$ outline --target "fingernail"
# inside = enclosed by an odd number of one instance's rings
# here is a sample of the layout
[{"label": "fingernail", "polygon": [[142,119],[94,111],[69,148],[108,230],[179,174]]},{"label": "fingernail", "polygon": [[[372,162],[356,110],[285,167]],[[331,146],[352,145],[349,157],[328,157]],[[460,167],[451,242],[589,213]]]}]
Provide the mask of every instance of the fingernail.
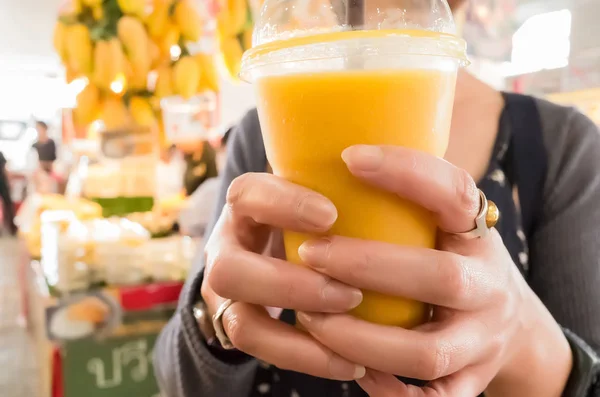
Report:
[{"label": "fingernail", "polygon": [[317,227],[328,227],[332,225],[337,218],[337,209],[328,199],[318,196],[309,196],[303,202],[300,211],[300,215],[303,221]]},{"label": "fingernail", "polygon": [[338,379],[360,379],[365,376],[366,372],[366,368],[364,366],[358,365],[351,363],[336,355],[333,355],[329,363],[329,370],[332,377]]},{"label": "fingernail", "polygon": [[311,325],[314,319],[314,316],[304,312],[298,312],[296,313],[296,317],[299,322],[306,327]]},{"label": "fingernail", "polygon": [[362,171],[375,171],[380,167],[383,161],[383,152],[378,146],[362,145],[357,145],[345,149],[342,153],[342,160],[350,167]]},{"label": "fingernail", "polygon": [[371,371],[373,370],[370,370],[364,374],[362,378],[360,378],[362,384],[374,384],[375,382],[375,380]]},{"label": "fingernail", "polygon": [[328,312],[344,312],[355,308],[363,301],[363,294],[361,290],[357,288],[351,287],[335,280],[329,280],[327,284],[323,288],[321,292],[323,304],[324,304],[323,311]]},{"label": "fingernail", "polygon": [[298,252],[300,259],[307,265],[317,270],[323,270],[325,267],[321,264],[325,257],[328,247],[331,242],[327,239],[320,239],[318,240],[310,240],[305,242],[299,247]]},{"label": "fingernail", "polygon": [[333,309],[351,310],[358,306],[363,301],[363,294],[359,289],[345,285],[337,281],[331,280],[323,290],[323,298],[329,305]]}]

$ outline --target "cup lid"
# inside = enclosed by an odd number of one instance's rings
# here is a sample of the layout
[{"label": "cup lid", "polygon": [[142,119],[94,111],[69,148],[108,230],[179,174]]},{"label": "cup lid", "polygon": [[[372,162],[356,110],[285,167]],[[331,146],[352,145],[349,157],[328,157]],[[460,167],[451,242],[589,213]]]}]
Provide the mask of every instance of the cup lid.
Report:
[{"label": "cup lid", "polygon": [[[456,36],[456,27],[447,0],[266,0],[256,21],[253,38],[253,48],[245,53],[242,62],[242,78],[247,73],[248,69],[256,66],[258,57],[263,59],[260,63],[264,63],[264,55],[286,48],[299,47],[319,43],[367,37],[372,39],[385,38],[388,42],[387,49],[392,48],[389,37],[418,37],[421,42],[429,38],[438,55],[450,56],[466,62],[466,43]],[[402,45],[406,54],[407,45]]]}]

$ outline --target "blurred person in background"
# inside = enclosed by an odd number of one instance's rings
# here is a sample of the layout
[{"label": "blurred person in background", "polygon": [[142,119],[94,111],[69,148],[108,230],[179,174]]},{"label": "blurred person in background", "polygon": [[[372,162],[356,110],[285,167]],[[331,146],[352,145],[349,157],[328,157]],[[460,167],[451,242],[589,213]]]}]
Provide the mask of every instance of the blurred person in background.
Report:
[{"label": "blurred person in background", "polygon": [[9,176],[7,168],[7,160],[1,151],[0,154],[0,198],[2,201],[2,210],[0,214],[0,219],[3,219],[4,225],[8,230],[11,235],[15,235],[17,231],[14,221],[15,213],[15,209],[13,201],[12,201]]},{"label": "blurred person in background", "polygon": [[48,134],[49,127],[44,121],[36,121],[35,125],[37,133],[37,139],[28,155],[27,166],[30,177],[29,182],[30,187],[27,191],[41,193],[57,193],[60,189],[60,178],[55,174],[54,166],[57,159],[57,147],[55,142]]},{"label": "blurred person in background", "polygon": [[191,196],[203,182],[218,175],[216,159],[216,152],[209,142],[205,141],[197,145],[191,145],[179,146],[180,150],[184,153],[184,158],[186,165],[184,175],[184,188],[187,196]]},{"label": "blurred person in background", "polygon": [[[448,150],[444,160],[406,148],[359,145],[346,149],[342,155],[349,173],[364,182],[382,188],[433,212],[440,230],[436,251],[335,236],[306,242],[298,252],[306,266],[296,266],[267,248],[279,229],[314,235],[325,234],[336,220],[337,210],[326,197],[267,173],[267,162],[256,109],[248,113],[233,133],[215,214],[207,231],[211,237],[191,271],[175,315],[161,333],[155,349],[155,372],[164,394],[170,397],[270,396],[275,397],[474,397],[485,391],[485,397],[595,397],[599,395],[600,305],[600,134],[594,123],[576,110],[527,96],[500,93],[462,70],[458,78]],[[345,313],[361,303],[363,289],[433,304],[432,321],[411,330],[368,323]],[[479,188],[496,203],[502,216],[490,233],[479,238],[468,235],[487,228],[475,222],[485,208]],[[307,332],[292,327],[298,319]],[[406,378],[421,379],[426,382],[409,382]],[[285,308],[281,315],[271,307]],[[462,1],[450,2],[455,9]]]},{"label": "blurred person in background", "polygon": [[38,136],[37,141],[32,145],[37,154],[40,168],[48,173],[52,173],[53,165],[57,158],[57,148],[54,140],[48,136],[48,125],[42,121],[36,121],[36,128]]},{"label": "blurred person in background", "polygon": [[[221,177],[217,176],[208,179],[194,191],[188,200],[186,207],[180,212],[178,223],[183,234],[194,237],[198,237],[203,235],[213,213],[218,199],[219,191],[221,184]],[[220,175],[225,166],[227,149],[227,143],[230,137],[233,128],[229,128],[215,144],[216,162],[219,174]]]}]

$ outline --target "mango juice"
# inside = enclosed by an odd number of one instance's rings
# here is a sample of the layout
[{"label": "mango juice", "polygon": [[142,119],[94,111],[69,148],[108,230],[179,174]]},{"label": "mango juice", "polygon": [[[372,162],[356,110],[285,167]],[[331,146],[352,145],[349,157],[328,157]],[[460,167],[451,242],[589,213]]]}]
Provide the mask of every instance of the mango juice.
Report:
[{"label": "mango juice", "polygon": [[[255,81],[259,114],[268,160],[275,174],[295,183],[319,192],[330,199],[338,209],[338,218],[329,234],[386,242],[399,245],[433,248],[435,244],[436,226],[431,214],[426,210],[393,194],[370,186],[353,177],[342,160],[341,153],[347,147],[357,144],[405,146],[442,157],[447,148],[457,70],[448,71],[423,68],[403,68],[393,70],[345,70],[311,73],[303,72],[260,77]],[[427,305],[407,299],[386,296],[370,291],[364,291],[364,301],[352,312],[361,319],[377,323],[411,328],[426,321],[429,313]],[[283,232],[287,258],[294,263],[301,264],[297,249],[307,239],[317,237],[290,232]]]}]

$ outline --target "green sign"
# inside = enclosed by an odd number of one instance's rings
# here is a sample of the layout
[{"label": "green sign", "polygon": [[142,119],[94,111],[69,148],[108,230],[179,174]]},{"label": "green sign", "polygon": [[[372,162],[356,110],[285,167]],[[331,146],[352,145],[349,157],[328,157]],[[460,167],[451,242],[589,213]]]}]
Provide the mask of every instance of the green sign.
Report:
[{"label": "green sign", "polygon": [[161,397],[155,380],[152,364],[152,353],[157,334],[148,334],[106,339],[106,340],[87,339],[69,342],[64,345],[63,363],[64,397]]}]

